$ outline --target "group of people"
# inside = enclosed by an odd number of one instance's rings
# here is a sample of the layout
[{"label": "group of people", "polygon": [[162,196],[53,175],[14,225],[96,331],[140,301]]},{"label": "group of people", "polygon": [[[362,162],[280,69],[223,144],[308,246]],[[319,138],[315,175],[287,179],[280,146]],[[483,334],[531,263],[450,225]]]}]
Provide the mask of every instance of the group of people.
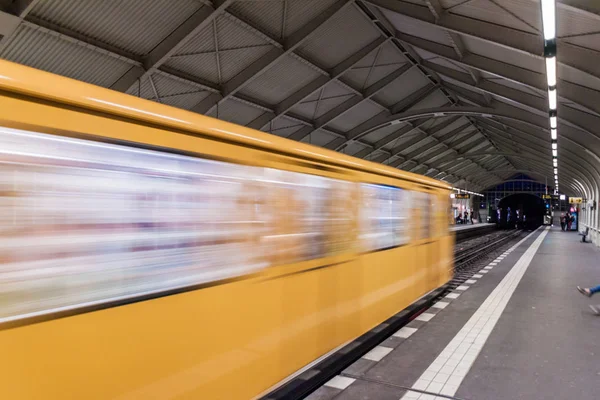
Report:
[{"label": "group of people", "polygon": [[562,231],[570,231],[573,223],[575,219],[575,217],[568,212],[565,214],[561,214],[560,222]]},{"label": "group of people", "polygon": [[456,218],[456,224],[468,224],[470,220],[471,225],[472,224],[474,223],[474,212],[472,209],[470,213],[466,209],[463,214],[459,213],[458,214]]}]

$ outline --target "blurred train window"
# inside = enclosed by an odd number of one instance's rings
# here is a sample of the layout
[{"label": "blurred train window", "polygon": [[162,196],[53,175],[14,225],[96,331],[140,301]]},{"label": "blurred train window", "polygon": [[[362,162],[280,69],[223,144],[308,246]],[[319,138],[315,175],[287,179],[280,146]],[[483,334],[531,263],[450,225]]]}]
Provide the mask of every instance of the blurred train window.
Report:
[{"label": "blurred train window", "polygon": [[435,216],[434,220],[437,227],[436,230],[438,236],[443,236],[447,235],[449,231],[449,227],[447,221],[447,217],[451,212],[451,205],[447,196],[441,195],[432,195],[432,198],[435,204],[433,208],[435,211]]},{"label": "blurred train window", "polygon": [[363,201],[361,209],[360,226],[360,239],[364,249],[370,251],[401,245],[409,241],[408,215],[406,215],[407,205],[410,199],[409,192],[395,187],[370,184],[361,184],[361,189]]},{"label": "blurred train window", "polygon": [[333,255],[349,250],[352,243],[349,233],[352,225],[350,202],[353,183],[319,176],[267,168],[264,181],[273,212],[270,216],[270,234],[264,238],[266,246],[274,264],[286,264]]},{"label": "blurred train window", "polygon": [[418,208],[420,212],[418,224],[419,227],[417,240],[426,239],[431,236],[432,216],[436,213],[432,213],[433,202],[432,201],[432,195],[427,193],[419,192],[412,192],[415,200],[415,204]]},{"label": "blurred train window", "polygon": [[[266,193],[263,184],[265,169],[81,140],[0,128],[0,321],[65,308],[163,291],[246,274],[268,266],[266,243],[261,238],[268,235],[270,212],[266,206]],[[328,186],[316,183],[302,193],[310,203],[310,214],[316,220],[305,221],[303,227],[316,247],[322,245],[320,217]]]}]

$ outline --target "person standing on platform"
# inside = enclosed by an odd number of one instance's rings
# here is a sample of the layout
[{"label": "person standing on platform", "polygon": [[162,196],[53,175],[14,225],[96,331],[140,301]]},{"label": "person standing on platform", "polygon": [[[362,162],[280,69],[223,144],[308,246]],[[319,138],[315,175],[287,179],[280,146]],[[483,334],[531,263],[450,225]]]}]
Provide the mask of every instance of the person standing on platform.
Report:
[{"label": "person standing on platform", "polygon": [[[591,297],[592,296],[596,293],[600,292],[600,285],[597,286],[592,288],[583,288],[579,286],[577,286],[577,290],[582,294],[587,297]],[[590,307],[594,313],[594,314],[599,315],[600,315],[600,305],[590,305]]]},{"label": "person standing on platform", "polygon": [[561,230],[564,231],[565,231],[565,217],[564,213],[562,214],[561,215],[560,220]]}]

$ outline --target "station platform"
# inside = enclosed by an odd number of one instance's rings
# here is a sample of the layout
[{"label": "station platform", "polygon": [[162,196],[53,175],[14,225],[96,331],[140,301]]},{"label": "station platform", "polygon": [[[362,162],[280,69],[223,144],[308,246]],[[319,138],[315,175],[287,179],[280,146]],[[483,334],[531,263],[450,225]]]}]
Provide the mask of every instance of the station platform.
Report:
[{"label": "station platform", "polygon": [[600,297],[588,299],[575,290],[577,285],[590,286],[600,284],[599,249],[591,244],[581,243],[581,237],[575,232],[562,232],[559,228],[542,227],[532,232],[492,261],[486,264],[471,278],[334,378],[306,398],[313,400],[422,399],[592,399],[598,397],[600,373],[598,338],[600,318],[592,313],[587,305],[600,302]]},{"label": "station platform", "polygon": [[480,223],[476,224],[461,224],[453,225],[450,227],[450,231],[455,232],[467,230],[471,230],[484,229],[492,227],[496,227],[494,223]]},{"label": "station platform", "polygon": [[476,224],[464,224],[454,225],[450,227],[450,231],[454,233],[456,238],[456,242],[459,242],[475,236],[483,235],[484,234],[489,233],[496,229],[496,224],[492,223],[480,223]]}]

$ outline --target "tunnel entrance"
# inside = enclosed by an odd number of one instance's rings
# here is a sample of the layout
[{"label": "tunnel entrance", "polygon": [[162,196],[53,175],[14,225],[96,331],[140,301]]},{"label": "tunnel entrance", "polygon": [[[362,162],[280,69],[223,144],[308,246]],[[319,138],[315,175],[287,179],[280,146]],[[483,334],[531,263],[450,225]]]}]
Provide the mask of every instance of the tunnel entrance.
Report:
[{"label": "tunnel entrance", "polygon": [[512,229],[516,228],[535,229],[543,224],[543,219],[545,212],[545,203],[540,197],[527,193],[515,193],[501,199],[498,205],[499,219],[498,224],[501,228]]}]

